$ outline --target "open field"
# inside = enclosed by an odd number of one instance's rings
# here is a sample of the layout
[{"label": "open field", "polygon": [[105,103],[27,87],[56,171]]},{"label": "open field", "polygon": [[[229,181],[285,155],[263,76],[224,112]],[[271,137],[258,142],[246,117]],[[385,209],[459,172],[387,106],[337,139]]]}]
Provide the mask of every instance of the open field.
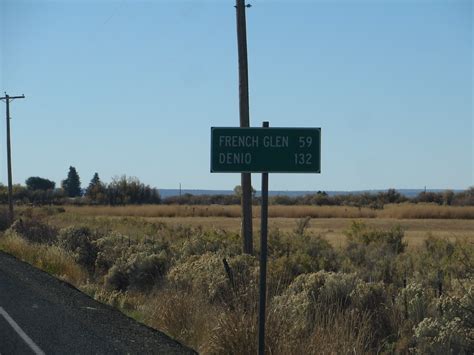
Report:
[{"label": "open field", "polygon": [[[270,213],[269,226],[270,230],[278,229],[282,232],[288,233],[293,231],[298,220],[307,216],[312,216],[307,232],[321,236],[326,239],[334,246],[340,246],[344,245],[346,238],[344,234],[354,220],[362,221],[369,226],[380,229],[389,229],[399,224],[405,231],[405,239],[410,247],[418,246],[429,235],[436,237],[453,239],[461,239],[465,238],[474,240],[474,219],[408,218],[390,218],[389,215],[407,215],[415,210],[420,215],[433,215],[435,210],[439,215],[461,214],[458,210],[465,214],[469,214],[472,208],[425,205],[405,205],[399,206],[393,205],[383,210],[377,211],[362,209],[359,214],[359,208],[347,207],[277,206],[270,206]],[[62,227],[76,223],[95,224],[106,224],[125,233],[132,234],[136,233],[136,228],[131,229],[130,223],[123,223],[124,218],[129,221],[136,218],[141,218],[148,222],[161,222],[175,226],[183,225],[195,228],[200,226],[206,229],[218,229],[238,233],[240,229],[240,206],[160,206],[88,207],[67,207],[65,213],[54,216],[53,220],[55,224]],[[259,213],[259,208],[254,208],[254,232],[258,233],[260,224]],[[373,217],[366,217],[367,210],[378,215]],[[327,217],[317,217],[318,213]]]},{"label": "open field", "polygon": [[[381,214],[368,218],[337,217],[337,213],[346,214],[345,207],[333,208],[331,217],[306,219],[297,206],[273,210],[286,215],[270,217],[268,273],[268,354],[328,353],[407,353],[414,347],[421,353],[472,353],[471,338],[467,335],[472,323],[462,315],[473,310],[474,219],[406,218],[388,218]],[[259,237],[259,218],[254,217],[255,255],[241,254],[240,217],[212,215],[214,210],[207,211],[207,216],[186,216],[192,206],[58,207],[18,208],[16,222],[0,236],[0,249],[32,264],[71,283],[97,300],[117,307],[129,316],[163,331],[204,354],[256,353]],[[202,213],[218,206],[199,206]],[[434,211],[427,205],[423,213]],[[441,207],[437,211],[449,211],[453,209]],[[455,344],[442,339],[457,339]],[[184,215],[172,214],[173,209]],[[170,216],[163,216],[165,210]]]},{"label": "open field", "polygon": [[[363,222],[369,226],[381,229],[389,229],[399,225],[405,230],[405,239],[410,247],[417,246],[430,235],[441,238],[448,238],[451,240],[467,238],[474,241],[474,220],[434,220],[424,219],[420,220],[410,219],[385,219],[356,219]],[[346,218],[322,218],[318,219],[312,219],[307,231],[314,234],[319,235],[326,239],[334,246],[342,246],[345,242],[346,238],[344,232],[349,229],[354,219]],[[158,221],[175,225],[183,224],[194,227],[212,228],[221,229],[238,233],[240,229],[240,218],[209,217],[203,218],[182,217],[180,218],[148,218],[149,221]],[[294,231],[298,219],[294,218],[269,218],[269,230],[278,229],[283,232],[288,233]],[[254,217],[253,224],[255,233],[259,232],[260,219]]]},{"label": "open field", "polygon": [[[273,205],[269,206],[269,217],[300,218],[306,217],[319,218],[386,218],[409,219],[474,219],[474,206],[442,206],[434,204],[403,204],[386,205],[384,209],[376,210],[364,207],[338,206],[299,206]],[[82,215],[119,216],[154,217],[239,217],[241,212],[239,205],[211,205],[207,206],[197,205],[129,205],[125,206],[67,206],[66,211]],[[254,206],[253,211],[253,217],[260,217],[260,206]]]}]

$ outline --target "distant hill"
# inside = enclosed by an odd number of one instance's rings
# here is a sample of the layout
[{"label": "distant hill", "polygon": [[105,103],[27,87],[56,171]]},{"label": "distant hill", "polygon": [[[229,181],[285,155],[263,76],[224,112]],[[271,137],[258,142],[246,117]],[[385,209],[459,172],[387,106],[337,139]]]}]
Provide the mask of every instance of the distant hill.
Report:
[{"label": "distant hill", "polygon": [[[233,190],[212,190],[190,189],[182,189],[181,194],[183,195],[187,193],[194,195],[230,195],[234,194]],[[279,191],[269,191],[269,196],[274,196],[278,195],[294,197],[317,193],[317,190],[313,191]],[[358,190],[354,191],[325,191],[329,196],[340,195],[355,194],[370,193],[375,194],[379,192],[388,191],[386,190]],[[158,189],[162,198],[165,198],[173,196],[179,196],[181,190],[177,189]],[[410,198],[415,196],[425,190],[423,189],[397,189],[398,192],[405,196]],[[443,189],[427,189],[426,192],[441,192],[446,191]],[[457,193],[464,190],[452,190]],[[261,191],[257,191],[257,195],[259,195]]]}]

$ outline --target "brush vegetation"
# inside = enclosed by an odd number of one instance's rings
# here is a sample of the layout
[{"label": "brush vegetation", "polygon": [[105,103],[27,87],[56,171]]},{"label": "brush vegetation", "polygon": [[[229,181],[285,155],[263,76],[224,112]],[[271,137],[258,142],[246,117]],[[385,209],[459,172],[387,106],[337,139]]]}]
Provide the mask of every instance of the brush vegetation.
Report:
[{"label": "brush vegetation", "polygon": [[[437,354],[451,353],[468,354],[474,352],[474,246],[472,238],[449,240],[429,236],[416,248],[407,248],[404,230],[399,226],[379,228],[354,220],[345,232],[345,245],[337,249],[319,235],[310,232],[311,217],[306,216],[296,221],[291,231],[271,230],[269,238],[268,295],[266,351],[270,354],[402,353]],[[238,234],[225,230],[172,224],[135,217],[83,217],[81,207],[70,224],[57,216],[66,215],[57,211],[27,210],[0,238],[0,249],[10,253],[72,283],[99,301],[114,305],[130,316],[162,331],[205,354],[248,354],[257,352],[258,250],[255,256],[241,255],[241,241]]]},{"label": "brush vegetation", "polygon": [[[316,218],[349,218],[353,219],[368,218],[418,219],[474,219],[474,206],[445,206],[434,204],[419,204],[406,203],[386,205],[384,209],[376,210],[362,207],[340,206],[298,206],[276,205],[269,206],[269,218],[303,218],[307,217]],[[96,216],[165,217],[217,217],[240,218],[241,209],[240,205],[209,205],[205,206],[193,205],[145,205],[131,206],[64,206],[65,210],[79,215]],[[254,219],[260,216],[260,208],[253,208]]]}]

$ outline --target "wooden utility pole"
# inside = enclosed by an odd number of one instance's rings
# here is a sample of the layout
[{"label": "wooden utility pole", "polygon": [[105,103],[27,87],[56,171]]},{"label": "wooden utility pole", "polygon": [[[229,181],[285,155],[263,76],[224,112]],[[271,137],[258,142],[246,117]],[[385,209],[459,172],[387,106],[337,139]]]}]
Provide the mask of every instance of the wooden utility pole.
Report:
[{"label": "wooden utility pole", "polygon": [[[245,5],[245,0],[236,0],[237,28],[238,52],[239,76],[239,103],[240,127],[250,127],[249,112],[248,74],[246,23],[246,8],[252,5]],[[242,216],[241,233],[243,241],[243,253],[253,254],[253,239],[252,235],[253,231],[252,222],[252,198],[251,173],[241,173],[241,185],[242,191],[241,204]]]},{"label": "wooden utility pole", "polygon": [[13,204],[12,189],[12,178],[11,155],[11,151],[10,128],[10,114],[9,105],[11,100],[18,99],[22,99],[26,97],[24,95],[18,96],[8,96],[5,91],[5,96],[0,98],[0,100],[4,100],[6,103],[6,123],[7,145],[7,154],[8,176],[8,192],[9,214],[9,221],[12,225],[14,218]]}]

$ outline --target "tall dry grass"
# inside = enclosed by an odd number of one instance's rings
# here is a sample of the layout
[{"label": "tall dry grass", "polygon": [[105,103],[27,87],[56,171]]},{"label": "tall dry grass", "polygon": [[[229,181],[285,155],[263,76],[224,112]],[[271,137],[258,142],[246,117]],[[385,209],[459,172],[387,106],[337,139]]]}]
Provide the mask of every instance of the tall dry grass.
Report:
[{"label": "tall dry grass", "polygon": [[158,329],[192,347],[200,352],[204,352],[203,344],[207,344],[208,340],[211,335],[220,315],[222,310],[217,307],[213,306],[199,294],[169,288],[157,291],[149,296],[147,301],[140,306],[140,310],[145,314],[144,322],[153,328]]},{"label": "tall dry grass", "polygon": [[384,218],[409,219],[474,219],[474,206],[442,206],[435,204],[423,204],[396,204],[388,205],[382,210],[377,211],[377,217]]},{"label": "tall dry grass", "polygon": [[80,215],[91,216],[106,216],[129,217],[208,217],[212,216],[223,217],[240,217],[240,206],[235,205],[231,206],[222,206],[218,205],[202,206],[174,205],[128,205],[124,206],[67,206],[65,211]]},{"label": "tall dry grass", "polygon": [[75,259],[62,249],[56,246],[52,246],[36,244],[32,244],[21,238],[15,235],[0,236],[0,250],[4,251],[15,256],[15,257],[72,284],[77,287],[84,283],[87,279],[87,273],[73,260]]},{"label": "tall dry grass", "polygon": [[[314,327],[308,336],[299,337],[290,337],[288,331],[284,331],[280,330],[280,336],[273,340],[273,349],[268,349],[275,354],[325,354],[329,355],[336,354],[366,354],[371,352],[372,332],[370,325],[370,316],[366,313],[361,313],[350,310],[344,310],[329,307],[331,308],[322,308],[314,320]],[[276,319],[274,326],[278,329],[282,322],[281,319]]]},{"label": "tall dry grass", "polygon": [[[329,308],[321,309],[314,320],[313,328],[308,334],[295,332],[291,325],[270,306],[267,314],[265,344],[265,353],[279,355],[316,354],[364,354],[370,352],[372,339],[370,324],[370,318],[368,314]],[[229,309],[221,313],[208,339],[200,350],[206,354],[254,354],[258,352],[258,315],[257,306],[253,310]]]},{"label": "tall dry grass", "polygon": [[[310,217],[315,218],[383,218],[406,219],[474,219],[474,206],[442,206],[434,204],[415,204],[407,203],[401,204],[386,205],[384,209],[378,210],[346,206],[297,206],[275,205],[269,206],[269,217],[296,218]],[[90,216],[145,217],[221,217],[238,218],[241,214],[241,208],[237,205],[211,205],[207,206],[193,205],[129,205],[125,206],[66,206],[66,211],[77,215]],[[254,206],[252,215],[256,218],[260,216],[260,210],[259,206]]]},{"label": "tall dry grass", "polygon": [[[299,218],[309,217],[314,218],[374,218],[377,216],[376,211],[368,208],[361,208],[345,206],[292,206],[277,205],[269,207],[269,217]],[[254,214],[259,217],[261,212],[257,208]]]}]

